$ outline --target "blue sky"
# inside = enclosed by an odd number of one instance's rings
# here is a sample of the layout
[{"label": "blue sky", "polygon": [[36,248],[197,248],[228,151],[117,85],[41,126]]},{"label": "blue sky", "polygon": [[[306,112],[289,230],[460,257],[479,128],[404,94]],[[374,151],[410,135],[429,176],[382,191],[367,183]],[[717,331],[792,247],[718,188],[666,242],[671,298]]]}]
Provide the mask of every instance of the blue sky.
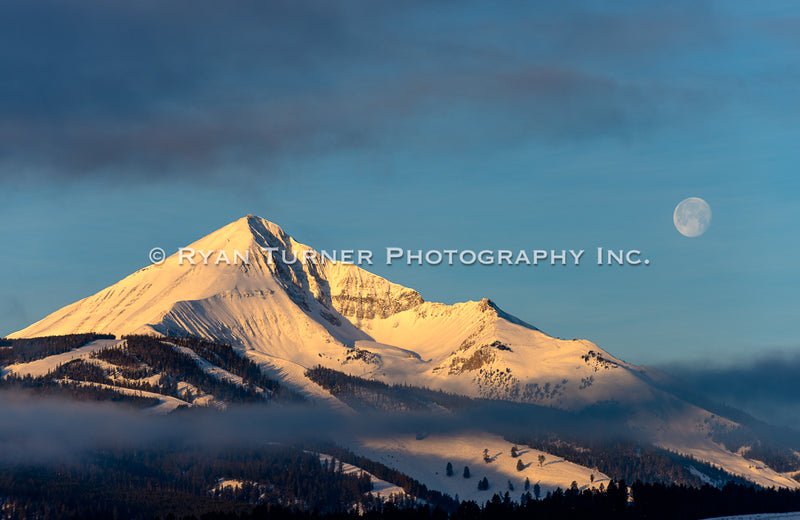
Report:
[{"label": "blue sky", "polygon": [[[69,303],[100,290],[146,264],[149,249],[158,245],[171,252],[249,212],[276,222],[297,239],[316,248],[501,249],[639,249],[653,262],[647,267],[598,267],[587,261],[579,267],[413,267],[375,265],[372,271],[418,290],[426,300],[452,302],[490,297],[505,310],[557,336],[587,338],[627,361],[652,364],[691,360],[729,362],[800,348],[795,322],[800,313],[799,273],[800,165],[800,6],[793,2],[620,2],[616,3],[484,2],[241,2],[222,10],[217,2],[28,2],[13,0],[0,4],[0,220],[0,289],[0,334],[13,332]],[[679,235],[671,222],[674,205],[690,195],[705,198],[714,212],[708,233],[694,240]]]}]

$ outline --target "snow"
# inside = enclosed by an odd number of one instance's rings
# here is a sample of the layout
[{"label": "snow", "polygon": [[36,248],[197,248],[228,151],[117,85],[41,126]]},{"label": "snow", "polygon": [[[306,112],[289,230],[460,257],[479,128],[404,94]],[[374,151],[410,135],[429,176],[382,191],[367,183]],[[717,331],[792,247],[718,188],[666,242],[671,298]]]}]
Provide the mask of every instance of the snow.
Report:
[{"label": "snow", "polygon": [[[292,239],[277,224],[248,215],[190,244],[193,251],[214,251],[208,266],[197,256],[193,266],[174,253],[161,264],[146,266],[106,289],[61,309],[9,337],[13,338],[90,332],[192,335],[230,344],[261,366],[262,370],[311,399],[347,413],[356,412],[303,375],[307,369],[320,365],[363,377],[427,387],[475,397],[520,401],[567,409],[579,409],[592,403],[613,401],[636,411],[630,425],[663,447],[707,461],[761,485],[799,487],[796,482],[758,463],[731,453],[707,439],[712,427],[734,428],[738,425],[692,406],[652,386],[646,369],[624,363],[588,340],[558,340],[504,313],[488,299],[448,305],[423,301],[417,291],[392,283],[356,266],[337,263],[285,265],[271,260],[262,247],[276,247],[299,256],[310,248]],[[3,373],[43,375],[56,366],[117,342],[91,344],[72,352],[6,368]],[[222,250],[232,260],[237,252],[249,252],[249,265],[212,262]],[[394,440],[386,448],[413,452],[431,444]],[[236,376],[197,359],[205,371],[235,382]],[[560,476],[541,470],[542,486],[565,485]],[[427,480],[437,480],[420,469]],[[463,488],[449,480],[442,483]],[[493,479],[506,474],[498,470]]]},{"label": "snow", "polygon": [[[359,325],[374,338],[374,343],[360,341],[356,345],[381,355],[383,363],[362,374],[396,383],[408,383],[476,397],[516,400],[566,408],[575,408],[601,401],[641,402],[654,395],[648,385],[628,370],[629,366],[587,340],[567,341],[551,337],[538,330],[511,322],[501,317],[489,300],[456,304],[451,306],[429,302],[386,318],[358,321]],[[555,389],[547,397],[525,397],[526,384]],[[414,355],[400,363],[397,355],[388,351],[389,345]],[[501,348],[491,347],[499,342]]]},{"label": "snow", "polygon": [[331,409],[346,414],[356,414],[354,410],[334,396],[324,388],[305,377],[306,367],[301,365],[252,350],[248,350],[243,353],[252,361],[258,365],[262,372],[311,400],[326,405]]},{"label": "snow", "polygon": [[800,512],[795,512],[791,513],[783,513],[759,514],[736,516],[716,517],[704,520],[800,520]]},{"label": "snow", "polygon": [[746,458],[739,454],[728,451],[722,446],[706,438],[707,439],[693,439],[691,444],[673,441],[663,441],[659,444],[664,448],[684,455],[688,455],[722,469],[734,475],[740,476],[758,485],[766,488],[773,487],[783,487],[793,489],[800,489],[800,483],[770,468],[763,463]]},{"label": "snow", "polygon": [[76,383],[85,386],[92,386],[102,388],[110,389],[121,394],[159,399],[159,403],[146,409],[147,413],[155,415],[165,415],[173,411],[182,405],[189,406],[193,406],[190,403],[173,397],[151,392],[109,385],[100,383],[88,382],[81,382],[64,379],[65,382]]},{"label": "snow", "polygon": [[217,485],[214,489],[225,489],[229,488],[233,489],[242,488],[244,482],[240,480],[234,479],[229,479],[219,478]]},{"label": "snow", "polygon": [[708,484],[712,486],[719,487],[721,483],[702,472],[693,466],[690,466],[689,469],[690,474],[700,479],[704,484]]},{"label": "snow", "polygon": [[124,377],[119,374],[119,367],[101,359],[91,357],[85,360],[86,362],[107,370],[108,378],[115,383],[124,384],[140,384],[147,383],[156,387],[159,383],[161,378],[161,374],[157,373],[150,376],[138,379],[132,379]]},{"label": "snow", "polygon": [[[193,250],[234,252],[250,251],[250,265],[188,263],[176,253],[159,265],[147,266],[101,292],[64,308],[10,337],[102,331],[120,335],[137,333],[193,335],[242,347],[250,357],[263,363],[267,369],[289,374],[291,383],[311,395],[327,394],[302,376],[306,369],[319,365],[393,383],[407,383],[478,397],[529,401],[550,406],[574,408],[604,400],[645,400],[650,394],[649,387],[609,354],[590,342],[558,340],[501,312],[488,299],[451,305],[423,302],[419,294],[354,266],[336,263],[280,265],[261,252],[261,247],[278,247],[298,253],[310,248],[293,240],[275,224],[250,215],[228,225],[189,245]],[[546,395],[525,395],[529,385],[554,390]],[[372,354],[362,359],[347,359],[353,346]],[[582,359],[591,351],[606,360],[605,364]],[[464,368],[464,360],[486,357],[486,362]],[[487,347],[498,342],[506,346],[504,350]]]},{"label": "snow", "polygon": [[[372,483],[372,494],[386,500],[392,497],[405,496],[406,494],[405,490],[401,487],[381,479],[366,471],[356,466],[346,463],[342,463],[343,473],[347,475],[356,475],[360,476],[365,475],[369,476]],[[339,464],[331,455],[319,453],[320,462],[325,463],[325,462]]]},{"label": "snow", "polygon": [[192,348],[178,346],[169,342],[163,342],[173,347],[177,351],[188,356],[193,359],[204,372],[215,377],[221,381],[231,383],[241,387],[247,386],[241,377],[213,364],[197,354]]},{"label": "snow", "polygon": [[147,266],[108,288],[64,308],[10,337],[28,337],[94,331],[110,332],[119,335],[135,333],[166,333],[177,332],[255,348],[276,357],[297,362],[307,367],[317,363],[317,354],[322,353],[335,357],[345,351],[345,344],[368,337],[340,316],[338,327],[324,319],[323,314],[337,319],[335,310],[320,303],[317,298],[325,300],[323,280],[312,264],[287,267],[270,262],[268,256],[261,252],[261,247],[280,247],[299,252],[308,248],[294,241],[275,225],[262,219],[245,217],[222,228],[188,246],[194,250],[215,251],[225,250],[232,259],[234,251],[251,251],[249,265],[189,263],[181,260],[177,252],[160,264]]},{"label": "snow", "polygon": [[[513,444],[496,435],[477,431],[455,434],[431,434],[419,439],[415,436],[368,438],[351,441],[349,448],[357,453],[399,470],[433,489],[463,500],[474,500],[480,503],[490,499],[496,493],[504,494],[508,489],[508,481],[512,482],[515,491],[509,493],[512,500],[519,501],[524,491],[525,479],[529,478],[532,496],[534,484],[540,484],[542,496],[558,487],[568,489],[574,480],[580,488],[607,486],[610,478],[600,472],[567,461],[563,459],[527,446],[519,445],[519,458],[513,458],[510,453]],[[487,491],[478,491],[477,483],[485,476],[491,485]],[[453,476],[448,477],[445,470],[448,462],[452,463],[454,470]],[[483,458],[484,449],[488,449],[492,461],[487,464]],[[463,478],[464,466],[470,467],[471,479]],[[545,456],[545,463],[539,467],[538,458],[540,454]],[[524,462],[524,470],[518,471],[516,467],[519,460]],[[594,473],[594,484],[589,478]]]},{"label": "snow", "polygon": [[0,372],[0,376],[4,377],[8,374],[14,374],[21,377],[29,375],[32,377],[40,377],[46,375],[54,370],[59,366],[74,360],[88,358],[92,353],[121,344],[125,340],[118,340],[100,339],[89,343],[83,346],[64,353],[54,355],[38,360],[26,363],[13,364],[8,366]]}]

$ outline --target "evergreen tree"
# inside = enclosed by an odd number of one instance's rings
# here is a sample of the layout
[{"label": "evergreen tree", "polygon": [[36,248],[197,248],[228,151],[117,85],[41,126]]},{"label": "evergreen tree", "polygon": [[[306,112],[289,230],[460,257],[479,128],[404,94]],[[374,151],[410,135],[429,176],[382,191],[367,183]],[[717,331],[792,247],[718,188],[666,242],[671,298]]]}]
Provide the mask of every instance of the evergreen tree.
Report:
[{"label": "evergreen tree", "polygon": [[534,483],[533,490],[534,496],[537,500],[540,499],[541,495],[541,488],[539,484],[537,482],[535,485]]},{"label": "evergreen tree", "polygon": [[526,477],[525,483],[524,485],[524,489],[526,492],[529,491],[530,487],[530,482],[529,478]]},{"label": "evergreen tree", "polygon": [[446,474],[449,478],[450,477],[453,475],[453,467],[451,462],[448,462],[446,466]]},{"label": "evergreen tree", "polygon": [[524,465],[523,461],[520,459],[518,459],[516,466],[517,471],[523,471],[525,466]]},{"label": "evergreen tree", "polygon": [[511,454],[512,458],[514,458],[518,457],[519,453],[518,452],[518,448],[515,444],[511,449]]},{"label": "evergreen tree", "polygon": [[467,465],[466,467],[465,465],[463,473],[463,478],[467,479],[470,478],[470,471]]}]

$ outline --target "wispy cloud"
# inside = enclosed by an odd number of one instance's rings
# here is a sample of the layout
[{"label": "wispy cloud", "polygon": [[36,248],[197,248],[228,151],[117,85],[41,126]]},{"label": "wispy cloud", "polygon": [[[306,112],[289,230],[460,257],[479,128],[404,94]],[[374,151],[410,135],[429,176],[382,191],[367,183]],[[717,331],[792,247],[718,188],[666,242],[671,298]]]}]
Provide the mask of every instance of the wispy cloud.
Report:
[{"label": "wispy cloud", "polygon": [[713,33],[713,18],[706,8],[694,4],[689,13],[677,9],[643,8],[621,13],[516,4],[497,9],[478,3],[404,3],[401,7],[369,2],[243,2],[222,8],[216,2],[27,2],[13,0],[0,5],[0,66],[5,73],[0,88],[0,180],[9,181],[25,176],[71,179],[90,178],[144,180],[208,177],[231,165],[246,175],[267,176],[282,159],[351,148],[367,149],[437,135],[443,147],[495,140],[630,137],[680,114],[690,113],[707,104],[702,92],[662,82],[663,78],[634,72],[636,67],[663,61],[672,52],[706,43]]}]

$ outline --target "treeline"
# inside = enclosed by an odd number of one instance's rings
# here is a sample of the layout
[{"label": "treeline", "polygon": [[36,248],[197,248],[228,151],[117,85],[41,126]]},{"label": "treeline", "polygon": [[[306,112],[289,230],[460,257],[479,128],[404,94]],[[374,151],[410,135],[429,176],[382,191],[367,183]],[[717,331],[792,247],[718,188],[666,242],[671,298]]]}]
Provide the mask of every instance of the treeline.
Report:
[{"label": "treeline", "polygon": [[134,356],[124,348],[118,347],[104,349],[93,353],[90,357],[104,361],[114,366],[118,374],[124,378],[133,380],[147,378],[155,374],[152,368],[142,363]]},{"label": "treeline", "polygon": [[202,358],[240,377],[249,384],[254,385],[286,400],[300,401],[304,399],[299,394],[295,393],[283,386],[277,381],[264,374],[258,365],[251,360],[240,354],[229,345],[210,342],[201,339],[188,337],[170,338],[167,340],[176,345],[189,348]]},{"label": "treeline", "polygon": [[594,468],[614,479],[620,480],[672,484],[699,487],[705,483],[698,474],[691,472],[691,467],[705,475],[720,486],[730,482],[744,485],[747,481],[701,461],[688,457],[679,455],[654,446],[623,439],[608,440],[559,436],[551,435],[546,437],[516,437],[514,441],[563,458],[571,462],[590,468]]},{"label": "treeline", "polygon": [[[339,520],[584,520],[697,520],[712,517],[764,513],[778,513],[800,510],[800,491],[765,489],[730,484],[721,489],[708,486],[697,488],[636,483],[629,489],[624,482],[610,482],[606,491],[572,488],[565,490],[558,489],[540,500],[533,499],[526,493],[516,502],[507,495],[495,495],[483,505],[467,500],[451,511],[426,503],[403,508],[393,503],[370,502],[371,508],[354,507],[345,499],[335,504],[322,507],[306,507],[303,500],[278,500],[246,506],[237,500],[203,497],[193,494],[179,484],[163,483],[164,488],[152,484],[146,492],[142,491],[142,479],[134,475],[128,490],[119,492],[120,502],[108,501],[111,496],[101,491],[85,496],[93,481],[84,486],[68,478],[64,486],[41,490],[49,496],[59,496],[66,492],[82,491],[67,505],[57,501],[45,508],[41,502],[18,500],[5,509],[10,520],[26,518],[23,514],[35,512],[34,516],[43,520],[113,518],[154,519],[153,511],[158,511],[156,518],[170,520]],[[335,479],[328,481],[337,471],[322,467],[319,471],[313,470],[310,479],[322,485],[339,485]],[[23,483],[30,489],[37,483],[42,483],[36,472],[20,474]],[[361,484],[350,482],[350,491],[343,491],[343,497],[361,488]],[[216,510],[207,508],[214,504],[218,506]]]},{"label": "treeline", "polygon": [[53,355],[60,354],[85,345],[90,342],[100,339],[115,339],[114,335],[91,333],[79,334],[18,339],[0,339],[0,366],[33,361]]},{"label": "treeline", "polygon": [[[37,377],[9,375],[5,381],[0,381],[0,387],[26,389],[41,395],[61,395],[82,400],[104,400],[133,403],[138,406],[144,403],[159,403],[155,398],[141,398],[98,385],[148,392],[174,397],[192,403],[199,397],[212,396],[214,401],[231,404],[260,403],[276,400],[299,402],[304,398],[263,373],[257,364],[242,356],[229,345],[216,344],[193,338],[164,338],[132,335],[124,337],[125,342],[91,353],[88,359],[76,359],[55,367],[43,376]],[[65,352],[97,339],[113,339],[113,336],[98,334],[80,334],[17,340],[4,340],[0,354],[11,362],[30,361]],[[206,372],[194,357],[184,352],[179,351],[177,347],[189,348],[201,358],[241,378],[241,383]],[[182,382],[188,383],[191,387],[180,387]]]},{"label": "treeline", "polygon": [[[736,430],[721,432],[714,432],[712,436],[713,440],[722,444],[732,451],[736,452],[741,450],[744,457],[764,463],[776,471],[783,473],[800,472],[800,457],[797,453],[800,447],[796,432],[781,432],[783,439],[772,440],[776,433],[782,429],[761,424],[759,429],[757,425],[745,426]],[[754,428],[761,430],[757,432]]]},{"label": "treeline", "polygon": [[708,485],[698,488],[659,484],[648,484],[636,483],[632,488],[635,518],[645,518],[657,520],[665,520],[679,518],[696,519],[738,515],[800,511],[800,490],[758,488],[752,485],[729,484],[719,489]]},{"label": "treeline", "polygon": [[366,379],[320,366],[307,371],[305,375],[313,381],[353,408],[364,410],[399,411],[414,410],[429,410],[433,406],[441,406],[453,411],[461,410],[474,405],[474,400],[467,397],[436,390],[405,385],[389,384],[379,381]]},{"label": "treeline", "polygon": [[755,443],[743,451],[742,455],[746,458],[762,462],[776,471],[783,473],[800,472],[800,457],[795,451],[770,445],[765,443]]},{"label": "treeline", "polygon": [[[141,365],[146,365],[155,373],[163,374],[158,391],[163,394],[183,399],[192,402],[197,396],[187,392],[179,393],[177,382],[184,381],[221,401],[232,403],[247,403],[267,401],[271,396],[262,392],[258,392],[254,385],[240,385],[219,378],[204,371],[192,357],[177,350],[162,338],[150,336],[125,336],[125,346],[113,348],[123,350]],[[122,357],[126,354],[116,353],[111,356]],[[131,359],[127,358],[126,362],[130,368]]]},{"label": "treeline", "polygon": [[315,452],[324,453],[344,462],[360,468],[370,473],[378,478],[402,487],[409,495],[418,499],[422,499],[431,505],[440,507],[446,510],[454,510],[458,504],[452,497],[435,490],[430,490],[422,483],[399,471],[365,457],[359,456],[345,448],[334,444],[322,443],[304,447]]},{"label": "treeline", "polygon": [[[57,367],[45,376],[58,381],[66,379],[72,381],[94,383],[140,391],[156,393],[164,395],[170,395],[170,391],[177,393],[177,389],[174,384],[163,384],[162,381],[169,381],[168,377],[162,376],[157,383],[153,384],[146,380],[111,378],[108,370],[94,363],[88,362],[82,359],[76,359]],[[133,369],[124,369],[120,371],[128,375],[139,375],[143,372],[145,374],[150,371],[145,367],[139,370]]]},{"label": "treeline", "polygon": [[[800,510],[800,491],[762,489],[731,484],[721,489],[706,486],[701,488],[635,483],[630,490],[632,501],[628,501],[629,491],[624,482],[611,482],[607,491],[569,489],[565,491],[559,489],[540,500],[533,500],[526,494],[519,503],[497,495],[483,505],[470,501],[462,502],[457,509],[449,514],[442,509],[421,505],[407,509],[400,509],[390,503],[362,514],[351,511],[325,513],[293,510],[278,506],[254,508],[250,513],[236,516],[214,513],[204,514],[202,520],[262,520],[266,519],[285,520],[495,520],[677,520],[697,520],[712,517],[772,512],[777,513]],[[197,520],[195,516],[183,520]]]},{"label": "treeline", "polygon": [[[44,466],[0,466],[0,518],[11,520],[36,518],[43,520],[77,518],[113,519],[118,518],[146,519],[169,515],[202,515],[215,511],[221,514],[249,514],[257,504],[283,507],[296,511],[331,512],[352,507],[376,507],[370,495],[370,477],[344,474],[336,465],[322,465],[317,456],[292,447],[281,446],[238,450],[213,450],[208,447],[189,449],[171,447],[153,448],[106,449],[83,456],[67,463]],[[219,479],[235,479],[243,484],[237,488],[219,488]]]},{"label": "treeline", "polygon": [[0,378],[0,390],[13,390],[25,392],[41,397],[58,397],[81,401],[94,401],[99,402],[104,401],[124,404],[140,408],[152,407],[158,404],[160,399],[121,393],[112,389],[78,382],[66,382],[57,380],[50,377],[39,377],[35,378],[28,375],[21,377],[14,374],[9,374],[4,378]]}]

